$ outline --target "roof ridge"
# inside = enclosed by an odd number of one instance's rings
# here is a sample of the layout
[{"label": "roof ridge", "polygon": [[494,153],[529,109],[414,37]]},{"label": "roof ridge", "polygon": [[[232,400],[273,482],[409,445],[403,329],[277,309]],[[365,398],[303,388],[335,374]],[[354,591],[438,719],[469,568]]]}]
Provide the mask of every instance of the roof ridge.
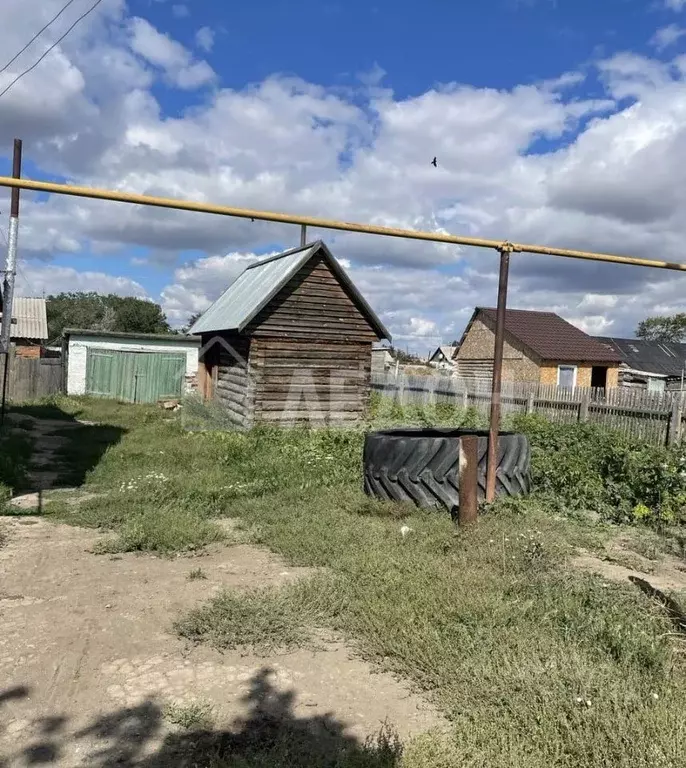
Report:
[{"label": "roof ridge", "polygon": [[289,250],[270,255],[247,266],[244,271],[260,266],[270,262],[275,261],[288,256],[293,255],[298,252],[313,248],[315,246],[319,246],[323,245],[323,241],[319,239],[306,244],[296,247]]},{"label": "roof ridge", "polygon": [[240,333],[277,294],[299,270],[317,254],[323,255],[334,275],[380,338],[392,338],[353,282],[322,240],[317,241],[265,258],[245,268],[193,325],[189,331],[193,334],[216,332],[222,330],[234,330]]},{"label": "roof ridge", "polygon": [[[564,320],[558,313],[550,311],[538,310],[533,310],[509,307],[506,307],[506,312],[515,312],[539,315],[553,315],[559,317]],[[497,312],[497,307],[490,307],[483,306],[475,308],[478,310],[496,312]]]}]

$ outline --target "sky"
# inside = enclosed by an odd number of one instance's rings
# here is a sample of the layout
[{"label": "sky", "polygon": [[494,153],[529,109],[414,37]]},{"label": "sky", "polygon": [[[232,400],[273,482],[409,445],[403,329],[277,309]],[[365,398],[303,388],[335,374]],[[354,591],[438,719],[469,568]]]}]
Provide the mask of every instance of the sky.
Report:
[{"label": "sky", "polygon": [[[105,0],[35,68],[0,98],[0,173],[8,173],[13,137],[24,139],[24,176],[144,193],[377,224],[686,262],[686,0],[482,0],[475,2],[384,0],[258,0],[244,4],[205,0]],[[86,290],[141,296],[159,302],[175,327],[208,306],[249,262],[299,243],[298,227],[22,192],[17,293],[26,296]],[[494,251],[308,229],[309,237],[324,239],[401,347],[422,353],[459,337],[475,306],[493,306],[496,300],[498,257]],[[683,311],[686,277],[677,273],[514,253],[511,263],[509,306],[556,312],[589,333],[630,337],[643,317]],[[8,68],[6,64],[67,0],[3,0],[0,9],[0,92],[66,31],[94,0],[74,0],[56,22]],[[8,228],[9,194],[0,189],[0,251]]]}]

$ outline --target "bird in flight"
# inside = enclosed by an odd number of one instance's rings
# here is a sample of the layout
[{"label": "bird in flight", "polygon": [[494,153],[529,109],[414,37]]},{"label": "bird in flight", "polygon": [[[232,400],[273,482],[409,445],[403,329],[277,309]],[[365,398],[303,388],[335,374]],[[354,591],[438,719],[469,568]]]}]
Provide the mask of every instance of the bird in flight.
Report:
[{"label": "bird in flight", "polygon": [[431,163],[434,167],[437,167],[437,159],[438,158],[434,157]]}]

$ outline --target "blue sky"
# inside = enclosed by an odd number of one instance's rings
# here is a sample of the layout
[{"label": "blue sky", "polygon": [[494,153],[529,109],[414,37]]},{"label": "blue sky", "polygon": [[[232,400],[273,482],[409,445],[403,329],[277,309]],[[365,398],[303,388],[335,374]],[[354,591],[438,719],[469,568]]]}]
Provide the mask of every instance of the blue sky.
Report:
[{"label": "blue sky", "polygon": [[[190,17],[175,18],[171,4],[138,0],[131,7],[187,45],[192,45],[196,24],[217,30],[216,46],[207,59],[221,74],[224,85],[239,88],[278,72],[333,86],[353,85],[360,73],[368,73],[377,65],[387,71],[385,81],[400,97],[415,96],[438,84],[452,82],[499,88],[556,77],[562,72],[576,69],[599,54],[626,49],[645,51],[654,26],[674,22],[674,12],[656,3],[654,7],[640,0],[482,0],[478,2],[431,0],[422,3],[387,0],[332,2],[312,0],[259,0],[253,3],[228,4],[203,0],[186,3],[191,11]],[[181,106],[172,99],[171,109]]]},{"label": "blue sky", "polygon": [[[484,0],[480,2],[328,2],[271,0],[233,5],[208,0],[104,0],[100,7],[32,73],[4,97],[5,119],[0,127],[0,170],[6,173],[12,136],[25,138],[26,175],[318,215],[610,251],[682,258],[681,157],[686,162],[686,82],[686,2],[675,0]],[[298,240],[293,229],[64,199],[24,197],[22,220],[22,291],[28,293],[88,289],[145,295],[161,303],[175,324],[206,306],[252,258]],[[458,336],[475,304],[493,304],[496,261],[491,253],[325,233],[312,233],[325,238],[401,343],[420,349]],[[554,310],[591,332],[628,335],[645,314],[680,310],[680,288],[662,275],[521,256],[513,262],[512,301],[518,306]],[[0,39],[1,50],[16,51],[63,4],[60,0],[10,0]],[[25,67],[91,3],[77,0],[54,27],[0,78],[0,86]],[[428,165],[435,154],[440,168]]]}]

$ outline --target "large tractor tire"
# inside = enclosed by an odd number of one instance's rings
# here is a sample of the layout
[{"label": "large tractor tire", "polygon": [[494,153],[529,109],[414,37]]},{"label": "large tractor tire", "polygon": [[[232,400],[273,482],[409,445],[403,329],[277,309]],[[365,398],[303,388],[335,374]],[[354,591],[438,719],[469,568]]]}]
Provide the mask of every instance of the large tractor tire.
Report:
[{"label": "large tractor tire", "polygon": [[[487,455],[488,432],[481,430],[429,428],[403,428],[372,432],[366,436],[363,457],[364,489],[367,494],[381,499],[413,503],[420,508],[445,507],[453,516],[457,514],[459,502],[458,471],[460,437],[475,434],[478,438],[478,500],[484,499]],[[496,494],[511,496],[529,493],[531,484],[530,469],[530,448],[528,438],[522,434],[501,432],[499,436],[499,445],[496,478]]]}]

